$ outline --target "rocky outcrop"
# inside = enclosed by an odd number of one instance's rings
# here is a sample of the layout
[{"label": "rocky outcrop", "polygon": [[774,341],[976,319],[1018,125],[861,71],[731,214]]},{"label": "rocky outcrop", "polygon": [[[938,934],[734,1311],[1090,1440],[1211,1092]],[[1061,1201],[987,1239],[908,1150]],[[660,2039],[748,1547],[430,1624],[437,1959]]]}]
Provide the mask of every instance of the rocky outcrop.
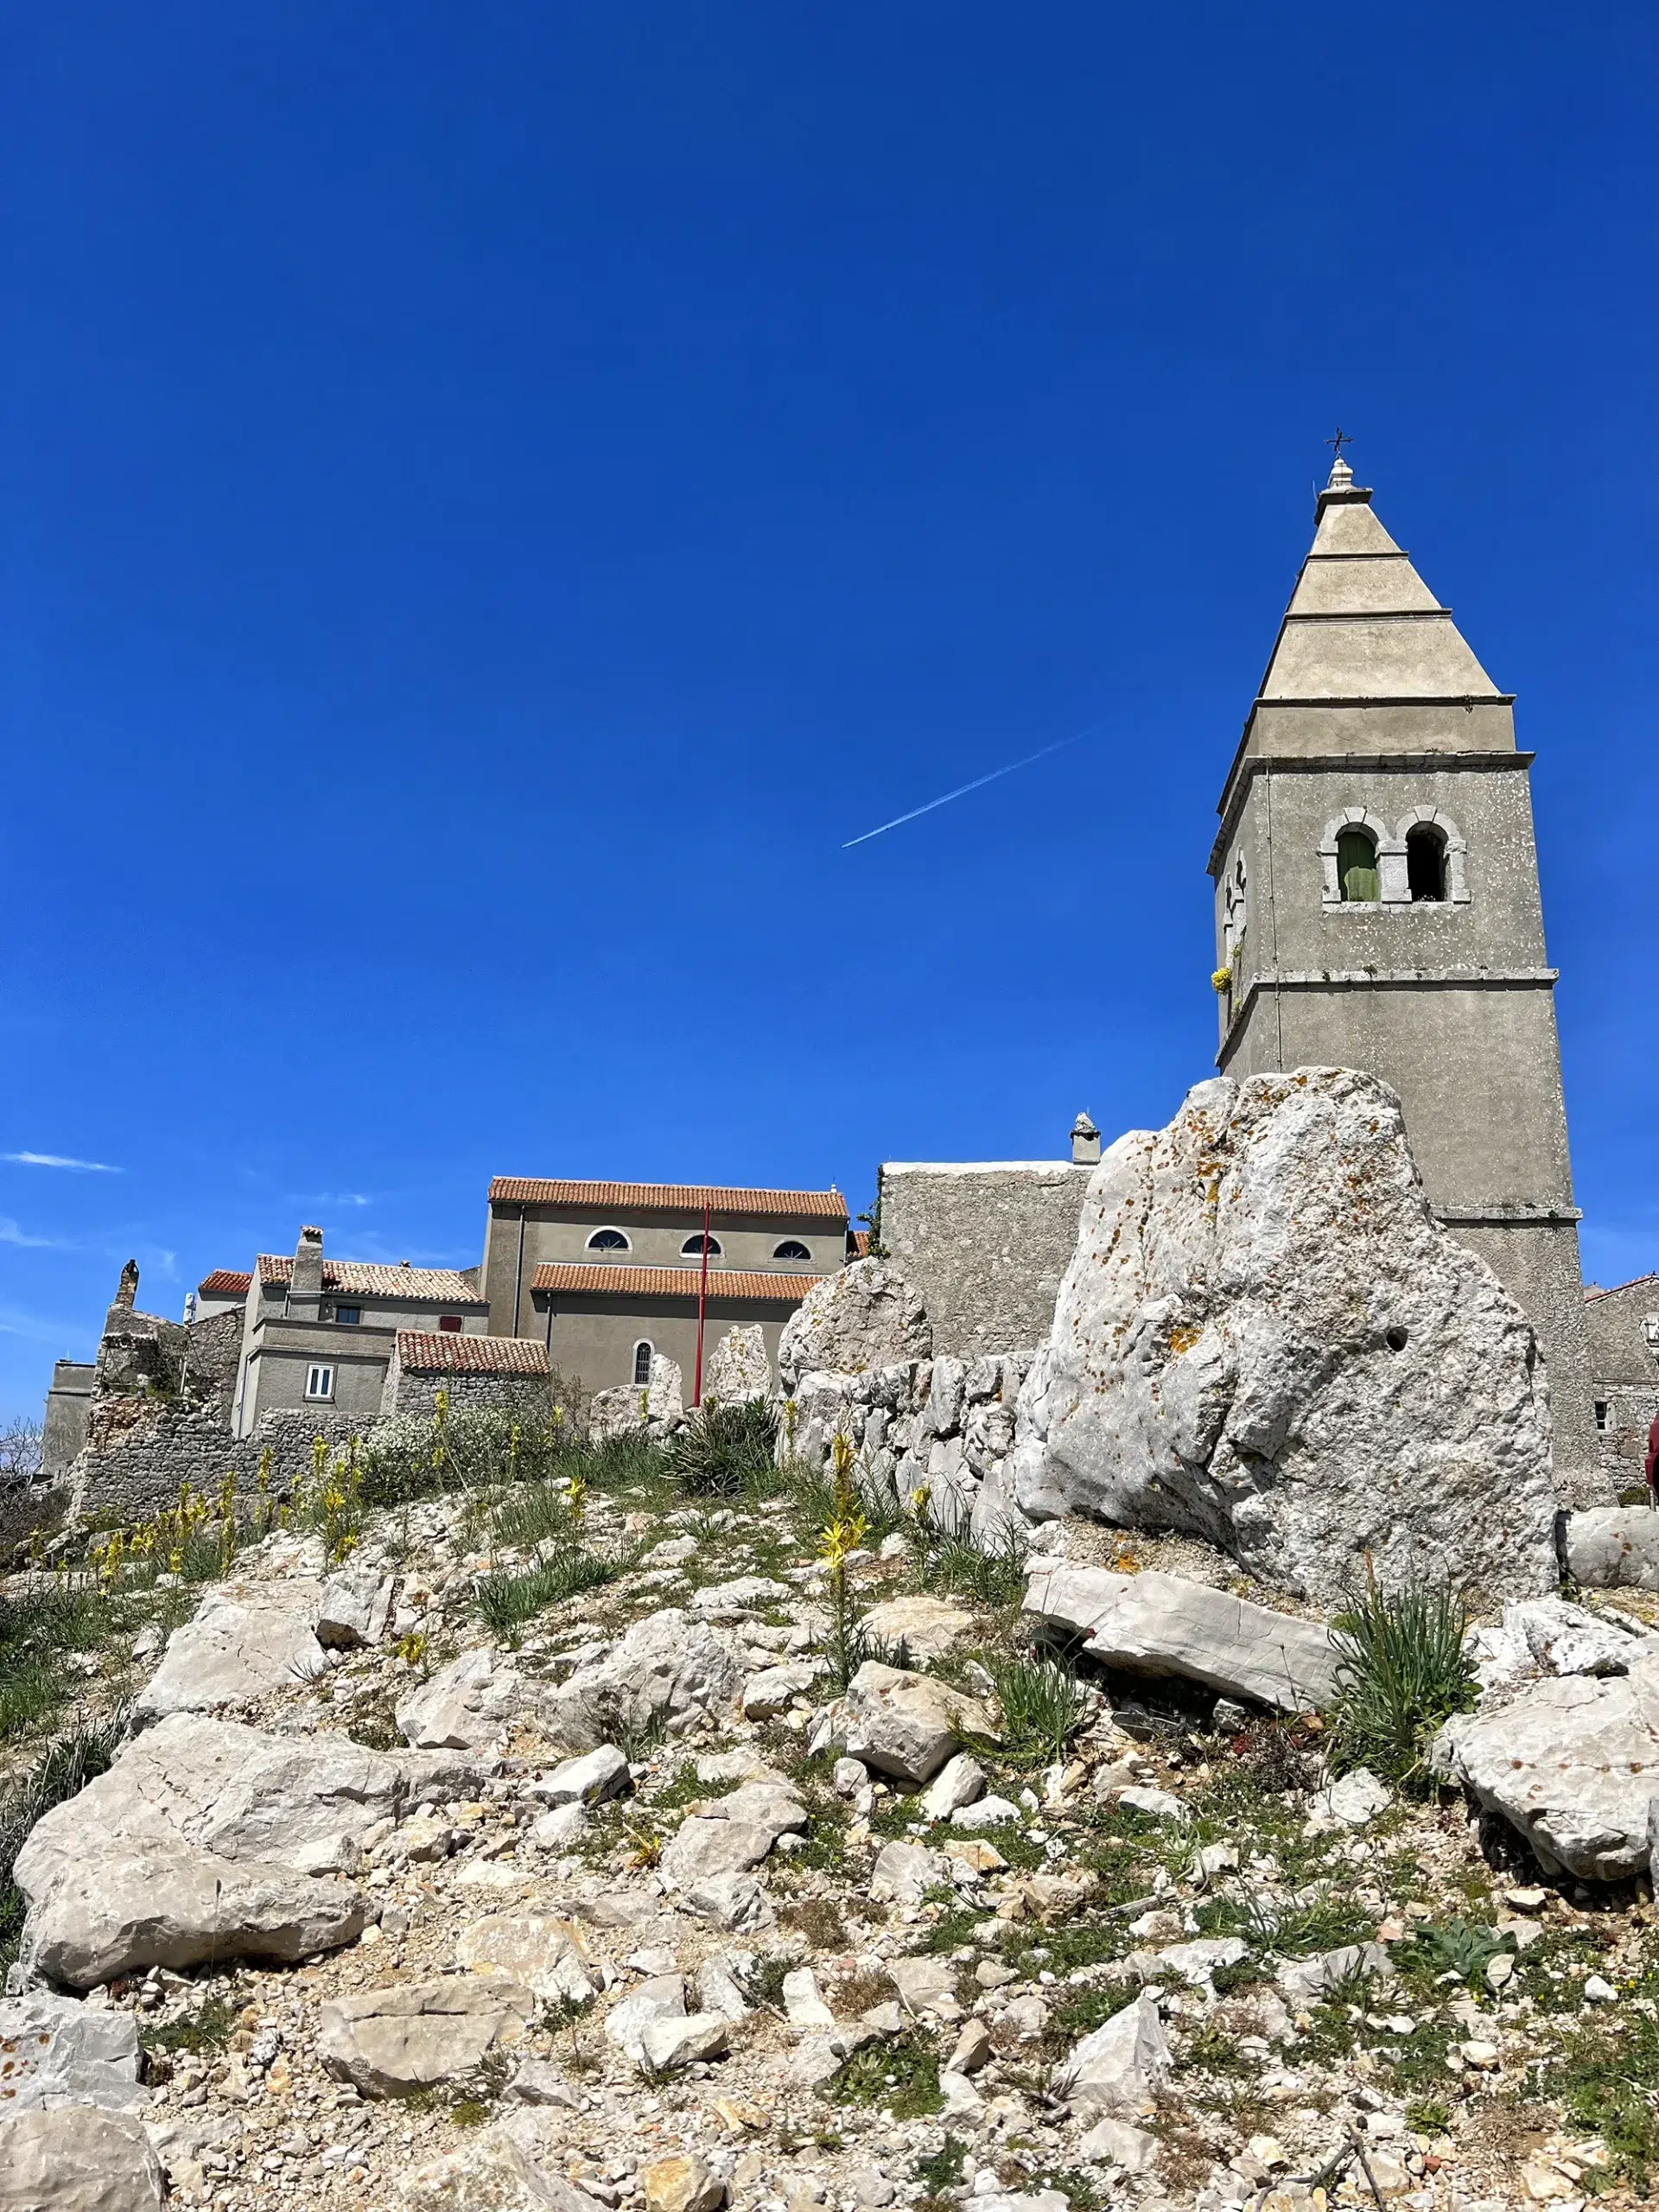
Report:
[{"label": "rocky outcrop", "polygon": [[529,1990],[502,1977],[462,1976],[346,1994],[322,2008],[319,2024],[318,2050],[327,2071],[370,2097],[399,2096],[467,2073],[497,2048],[510,2049],[523,2039],[535,2012],[535,1998]]},{"label": "rocky outcrop", "polygon": [[1218,1589],[1155,1571],[1128,1574],[1080,1565],[1039,1563],[1030,1570],[1022,1609],[1027,1616],[1069,1637],[1080,1637],[1090,1656],[1127,1672],[1182,1676],[1217,1691],[1292,1713],[1313,1712],[1331,1704],[1336,1688],[1337,1654],[1324,1625],[1269,1610]]},{"label": "rocky outcrop", "polygon": [[176,1713],[199,1713],[246,1701],[271,1689],[321,1675],[327,1663],[317,1632],[321,1588],[315,1580],[299,1578],[252,1585],[232,1580],[209,1588],[191,1620],[172,1632],[162,1664],[135,1701],[135,1719],[140,1726]]},{"label": "rocky outcrop", "polygon": [[626,1434],[642,1434],[657,1441],[667,1438],[686,1423],[682,1370],[676,1362],[659,1353],[652,1357],[649,1382],[645,1386],[621,1385],[595,1392],[589,1404],[588,1417],[590,1432],[596,1443]]},{"label": "rocky outcrop", "polygon": [[139,2045],[136,2022],[130,2015],[99,2011],[43,1990],[0,1999],[0,2096],[6,2113],[81,2106],[126,2111],[148,2101],[139,2083]]},{"label": "rocky outcrop", "polygon": [[236,1723],[175,1714],[128,1745],[110,1770],[39,1821],[16,1859],[15,1878],[29,1905],[22,1946],[27,1961],[53,1982],[85,1988],[139,1967],[243,1955],[295,1959],[353,1940],[372,1916],[365,1899],[346,1881],[330,1878],[356,1867],[361,1836],[378,1821],[397,1817],[429,1775],[338,1738],[280,1738]]},{"label": "rocky outcrop", "polygon": [[716,1343],[703,1370],[703,1393],[705,1401],[711,1399],[722,1405],[741,1404],[754,1399],[770,1400],[773,1389],[772,1371],[762,1326],[756,1325],[734,1325]]},{"label": "rocky outcrop", "polygon": [[966,1737],[994,1737],[997,1721],[991,1707],[931,1676],[889,1667],[873,1661],[865,1662],[854,1675],[842,1706],[838,1737],[847,1754],[879,1771],[912,1783],[926,1783],[943,1767]]},{"label": "rocky outcrop", "polygon": [[1645,1504],[1633,1507],[1598,1508],[1573,1513],[1566,1518],[1563,1542],[1566,1566],[1572,1579],[1586,1589],[1627,1587],[1659,1592],[1659,1513]]},{"label": "rocky outcrop", "polygon": [[931,1357],[931,1332],[921,1299],[899,1272],[886,1261],[868,1257],[819,1281],[785,1325],[779,1339],[779,1366],[786,1389],[792,1390],[801,1375],[823,1371],[857,1374]]},{"label": "rocky outcrop", "polygon": [[1433,1768],[1522,1833],[1545,1870],[1601,1881],[1624,1881],[1649,1866],[1650,1810],[1659,1797],[1659,1655],[1638,1656],[1626,1673],[1605,1676],[1575,1675],[1535,1682],[1503,1705],[1447,1721],[1430,1749]]},{"label": "rocky outcrop", "polygon": [[546,1726],[549,1739],[570,1753],[581,1752],[639,1733],[658,1722],[671,1723],[695,1716],[722,1717],[734,1708],[747,1669],[715,1630],[674,1607],[651,1615],[631,1627],[613,1652],[574,1675],[548,1701]]},{"label": "rocky outcrop", "polygon": [[0,2212],[161,2212],[164,2196],[162,2169],[141,2123],[134,2118],[103,2111],[67,2110],[22,2113],[0,2120]]},{"label": "rocky outcrop", "polygon": [[1166,1130],[1122,1137],[1096,1171],[1047,1344],[1021,1389],[1013,1487],[1021,1509],[1040,1517],[1075,1510],[1122,1526],[1185,1530],[1224,1548],[1264,1580],[1325,1603],[1339,1601],[1368,1558],[1385,1583],[1439,1574],[1502,1597],[1529,1595],[1554,1586],[1554,1511],[1547,1394],[1532,1325],[1485,1265],[1434,1221],[1413,1163],[1396,1096],[1376,1078],[1348,1070],[1313,1068],[1197,1086]]}]

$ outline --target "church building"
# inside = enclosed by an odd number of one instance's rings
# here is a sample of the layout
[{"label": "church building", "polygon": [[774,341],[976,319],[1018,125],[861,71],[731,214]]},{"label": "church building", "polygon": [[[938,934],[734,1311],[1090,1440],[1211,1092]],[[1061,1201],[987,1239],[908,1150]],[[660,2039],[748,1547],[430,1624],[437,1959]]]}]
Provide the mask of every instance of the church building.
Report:
[{"label": "church building", "polygon": [[1533,1319],[1551,1388],[1557,1469],[1567,1484],[1597,1465],[1583,1294],[1550,967],[1545,947],[1529,777],[1533,753],[1516,749],[1513,708],[1382,523],[1339,454],[1318,502],[1316,530],[1227,778],[1209,870],[1215,885],[1221,1072],[1237,1077],[1309,1065],[1342,1065],[1376,1072],[1396,1090],[1431,1205],[1457,1239],[1484,1258]]}]

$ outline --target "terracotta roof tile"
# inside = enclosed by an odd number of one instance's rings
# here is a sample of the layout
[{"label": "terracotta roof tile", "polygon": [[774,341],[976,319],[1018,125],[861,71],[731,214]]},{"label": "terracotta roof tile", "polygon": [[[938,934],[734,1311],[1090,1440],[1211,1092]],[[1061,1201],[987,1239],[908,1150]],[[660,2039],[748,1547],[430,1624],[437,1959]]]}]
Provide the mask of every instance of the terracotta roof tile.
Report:
[{"label": "terracotta roof tile", "polygon": [[198,1295],[210,1297],[244,1297],[251,1286],[252,1275],[249,1273],[220,1268],[213,1271],[197,1285]]},{"label": "terracotta roof tile", "polygon": [[[483,1308],[486,1303],[472,1281],[460,1270],[407,1267],[324,1259],[321,1269],[323,1290],[327,1293],[352,1293],[373,1296],[405,1297]],[[286,1284],[291,1280],[293,1256],[260,1255],[257,1262],[261,1284]]]},{"label": "terracotta roof tile", "polygon": [[397,1361],[405,1370],[457,1372],[531,1376],[546,1376],[550,1372],[546,1348],[539,1339],[502,1338],[451,1332],[399,1331],[397,1337]]},{"label": "terracotta roof tile", "polygon": [[[681,1296],[695,1300],[699,1289],[699,1268],[607,1266],[582,1263],[542,1263],[533,1272],[532,1288],[543,1291],[639,1296]],[[739,1270],[711,1269],[707,1284],[710,1300],[801,1300],[824,1276]]]},{"label": "terracotta roof tile", "polygon": [[604,1181],[499,1177],[491,1181],[490,1202],[602,1208],[633,1208],[699,1213],[706,1204],[715,1217],[747,1217],[772,1219],[810,1217],[845,1221],[847,1213],[845,1197],[835,1191],[800,1191]]}]

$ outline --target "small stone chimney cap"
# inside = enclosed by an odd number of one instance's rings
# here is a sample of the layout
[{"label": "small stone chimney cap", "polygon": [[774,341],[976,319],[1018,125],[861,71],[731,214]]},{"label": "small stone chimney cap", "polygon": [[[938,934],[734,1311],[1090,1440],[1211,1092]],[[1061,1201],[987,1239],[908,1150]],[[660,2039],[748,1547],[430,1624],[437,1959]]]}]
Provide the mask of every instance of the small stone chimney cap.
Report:
[{"label": "small stone chimney cap", "polygon": [[1075,1165],[1095,1165],[1101,1159],[1101,1135],[1087,1111],[1078,1113],[1071,1133],[1071,1161]]},{"label": "small stone chimney cap", "polygon": [[323,1240],[323,1230],[319,1226],[307,1225],[301,1228],[300,1234],[302,1241],[321,1243]]},{"label": "small stone chimney cap", "polygon": [[1079,1111],[1072,1126],[1071,1134],[1075,1136],[1081,1135],[1085,1136],[1098,1135],[1100,1132],[1086,1111]]}]

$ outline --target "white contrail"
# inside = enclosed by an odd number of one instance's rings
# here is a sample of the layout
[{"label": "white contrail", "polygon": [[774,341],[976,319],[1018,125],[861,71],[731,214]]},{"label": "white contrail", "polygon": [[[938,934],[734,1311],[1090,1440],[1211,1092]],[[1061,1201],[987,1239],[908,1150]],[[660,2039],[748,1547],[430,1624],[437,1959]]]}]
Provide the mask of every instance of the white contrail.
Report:
[{"label": "white contrail", "polygon": [[1034,753],[981,776],[843,843],[842,849],[848,849],[914,819],[1093,734],[1094,726],[1065,739],[1051,743]]}]

